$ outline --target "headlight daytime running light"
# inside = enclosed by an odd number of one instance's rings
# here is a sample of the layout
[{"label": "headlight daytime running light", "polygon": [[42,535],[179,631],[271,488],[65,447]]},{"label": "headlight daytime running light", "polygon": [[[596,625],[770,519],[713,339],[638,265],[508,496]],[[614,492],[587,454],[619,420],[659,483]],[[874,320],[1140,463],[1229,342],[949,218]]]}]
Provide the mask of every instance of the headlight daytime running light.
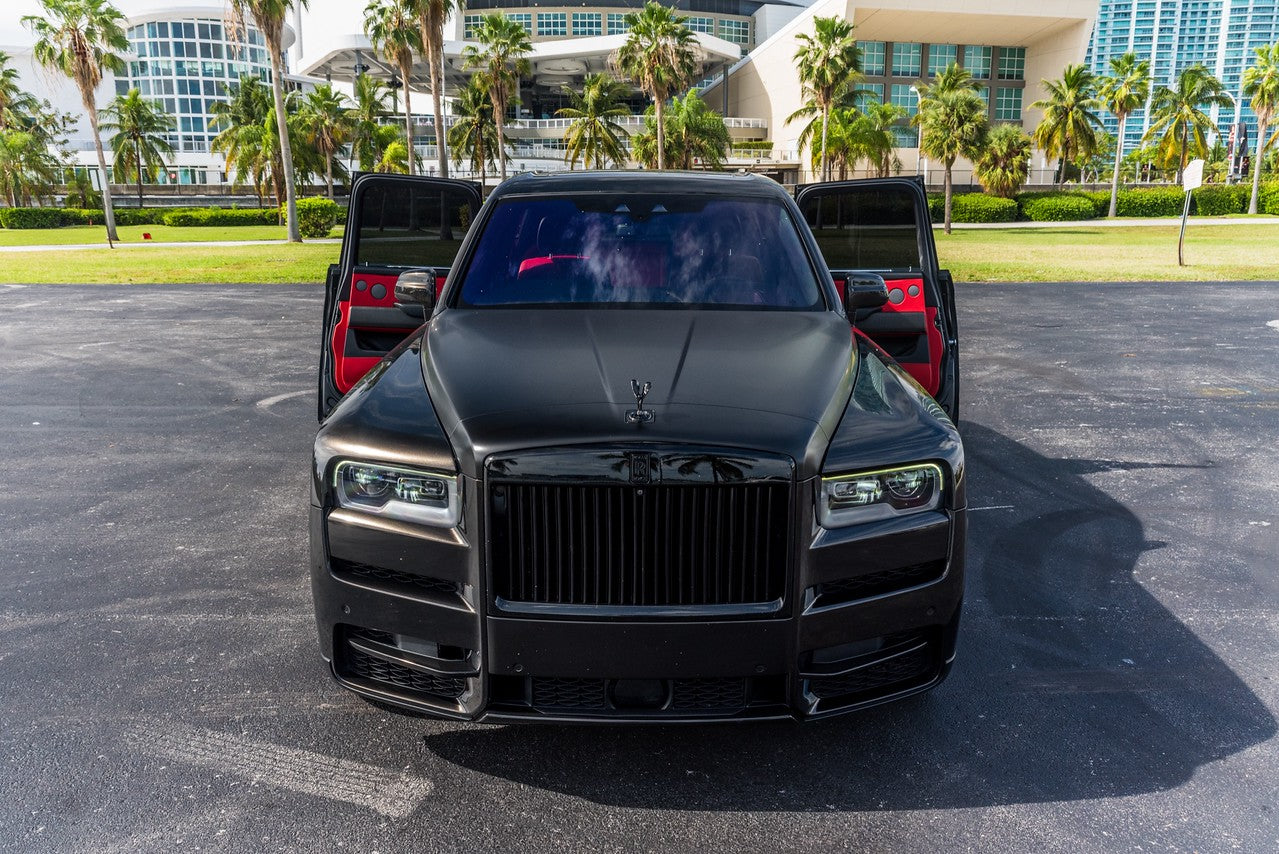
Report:
[{"label": "headlight daytime running light", "polygon": [[461,503],[456,475],[352,461],[342,461],[334,468],[333,482],[336,502],[341,507],[397,520],[439,527],[455,527],[460,521]]},{"label": "headlight daytime running light", "polygon": [[944,483],[942,468],[938,464],[926,463],[888,469],[822,477],[818,499],[818,519],[823,528],[837,528],[937,509],[941,505]]}]

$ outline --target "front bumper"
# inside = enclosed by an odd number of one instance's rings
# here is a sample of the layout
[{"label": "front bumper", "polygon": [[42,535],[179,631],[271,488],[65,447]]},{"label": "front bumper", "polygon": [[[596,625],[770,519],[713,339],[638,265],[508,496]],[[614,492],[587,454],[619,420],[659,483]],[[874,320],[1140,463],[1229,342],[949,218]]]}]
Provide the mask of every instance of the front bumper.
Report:
[{"label": "front bumper", "polygon": [[461,720],[550,720],[592,722],[685,722],[826,717],[931,690],[944,679],[954,658],[963,587],[966,520],[964,509],[931,513],[836,531],[815,530],[798,548],[784,608],[772,616],[553,618],[502,613],[490,606],[479,551],[458,531],[434,530],[313,505],[310,516],[312,583],[322,652],[338,682],[360,695],[407,710]]}]

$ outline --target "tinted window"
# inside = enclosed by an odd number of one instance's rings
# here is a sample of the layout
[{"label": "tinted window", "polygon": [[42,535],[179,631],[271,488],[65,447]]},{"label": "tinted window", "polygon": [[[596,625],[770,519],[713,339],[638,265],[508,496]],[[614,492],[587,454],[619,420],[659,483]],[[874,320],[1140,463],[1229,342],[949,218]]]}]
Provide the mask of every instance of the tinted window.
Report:
[{"label": "tinted window", "polygon": [[471,195],[463,190],[425,186],[414,186],[406,182],[398,185],[382,184],[367,188],[360,196],[360,228],[355,256],[357,265],[412,267],[419,266],[450,267],[473,216]]},{"label": "tinted window", "polygon": [[819,285],[786,206],[773,200],[685,196],[587,194],[533,199],[515,198],[500,202],[487,222],[461,286],[460,305],[472,307],[518,305],[639,305],[804,310],[824,307]]},{"label": "tinted window", "polygon": [[906,188],[886,188],[842,189],[828,193],[813,193],[804,199],[803,213],[830,268],[896,271],[909,271],[922,269],[914,194]]}]

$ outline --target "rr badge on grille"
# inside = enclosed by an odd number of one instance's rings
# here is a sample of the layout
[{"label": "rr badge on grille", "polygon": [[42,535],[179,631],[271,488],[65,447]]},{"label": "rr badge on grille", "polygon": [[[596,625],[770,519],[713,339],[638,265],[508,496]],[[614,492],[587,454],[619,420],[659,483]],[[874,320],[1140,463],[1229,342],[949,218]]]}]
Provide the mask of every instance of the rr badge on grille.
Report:
[{"label": "rr badge on grille", "polygon": [[644,409],[644,400],[651,388],[651,382],[646,381],[642,383],[635,379],[631,379],[631,385],[632,391],[636,399],[637,408],[627,412],[626,418],[628,423],[635,424],[651,423],[654,419],[654,411]]}]

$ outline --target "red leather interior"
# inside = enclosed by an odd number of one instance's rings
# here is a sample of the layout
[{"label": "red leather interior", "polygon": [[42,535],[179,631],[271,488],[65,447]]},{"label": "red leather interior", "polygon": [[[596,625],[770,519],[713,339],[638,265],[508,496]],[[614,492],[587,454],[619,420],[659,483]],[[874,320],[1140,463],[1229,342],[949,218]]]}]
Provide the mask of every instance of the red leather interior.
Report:
[{"label": "red leather interior", "polygon": [[[352,306],[384,307],[393,308],[395,304],[394,289],[397,275],[366,272],[357,270],[353,275],[348,293],[349,299],[340,300],[338,304],[339,318],[334,328],[330,343],[335,369],[335,383],[339,392],[344,395],[370,370],[380,361],[380,356],[348,355],[350,323],[350,310]],[[381,297],[375,296],[375,289],[380,284],[383,290]]]}]

